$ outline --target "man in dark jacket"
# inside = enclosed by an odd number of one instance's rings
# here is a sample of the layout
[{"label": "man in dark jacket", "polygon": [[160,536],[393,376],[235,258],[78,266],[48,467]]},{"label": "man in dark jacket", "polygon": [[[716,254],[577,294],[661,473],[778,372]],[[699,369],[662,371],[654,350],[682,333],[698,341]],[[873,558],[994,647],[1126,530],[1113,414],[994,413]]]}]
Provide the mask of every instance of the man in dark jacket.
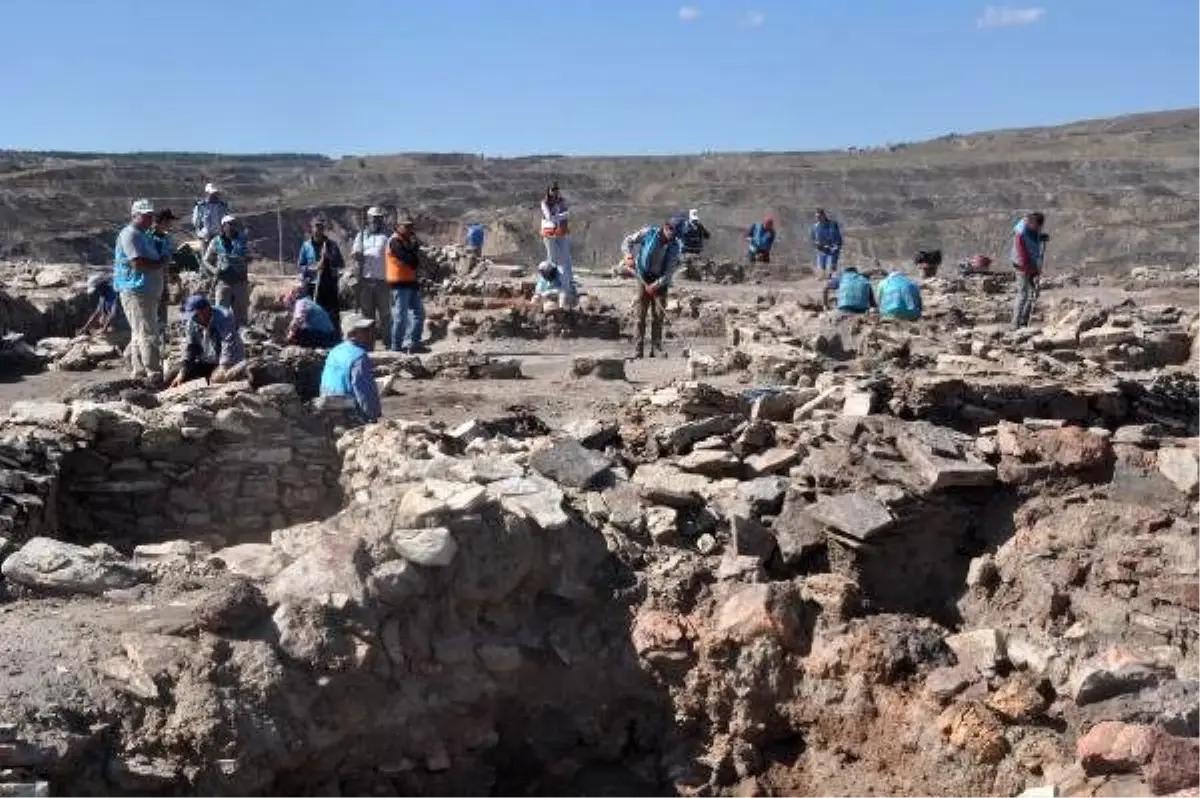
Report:
[{"label": "man in dark jacket", "polygon": [[701,223],[697,209],[690,209],[687,218],[677,230],[677,234],[682,243],[682,254],[687,255],[698,255],[702,254],[705,243],[711,236],[706,227]]}]

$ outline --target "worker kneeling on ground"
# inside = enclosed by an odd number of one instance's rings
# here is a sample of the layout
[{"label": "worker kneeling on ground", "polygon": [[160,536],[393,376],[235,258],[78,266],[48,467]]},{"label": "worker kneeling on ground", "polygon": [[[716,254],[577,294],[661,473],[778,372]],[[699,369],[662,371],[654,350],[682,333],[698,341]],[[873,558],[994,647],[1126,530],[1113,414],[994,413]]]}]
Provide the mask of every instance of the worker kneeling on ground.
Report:
[{"label": "worker kneeling on ground", "polygon": [[287,334],[287,344],[309,348],[328,348],[336,346],[339,342],[339,336],[328,313],[310,297],[306,293],[302,287],[296,286],[288,296],[288,302],[294,310]]},{"label": "worker kneeling on ground", "polygon": [[181,363],[169,386],[174,387],[195,379],[204,378],[212,385],[241,379],[245,371],[245,349],[232,311],[222,307],[214,307],[204,295],[194,293],[184,302],[183,313],[187,320],[187,326],[182,342]]},{"label": "worker kneeling on ground", "polygon": [[876,305],[874,294],[869,280],[861,274],[852,266],[846,266],[839,277],[836,298],[836,307],[838,312],[844,314],[864,314]]},{"label": "worker kneeling on ground", "polygon": [[368,422],[375,422],[381,417],[381,402],[369,353],[374,346],[375,322],[357,313],[347,314],[346,323],[346,340],[331,349],[327,356],[321,378],[320,396],[339,396],[352,398],[360,415]]},{"label": "worker kneeling on ground", "polygon": [[626,237],[622,246],[626,266],[633,269],[638,282],[637,309],[637,328],[635,342],[635,357],[640,358],[644,356],[644,345],[647,311],[651,313],[651,336],[650,357],[654,357],[656,350],[663,353],[663,329],[666,295],[680,258],[680,244],[674,227],[669,221],[659,226],[649,226]]},{"label": "worker kneeling on ground", "polygon": [[915,321],[921,318],[923,308],[919,285],[911,277],[899,271],[893,271],[878,285],[878,306],[881,317],[909,321]]},{"label": "worker kneeling on ground", "polygon": [[97,304],[89,318],[79,330],[76,335],[88,335],[95,329],[102,334],[109,332],[123,319],[117,293],[113,287],[111,279],[103,275],[93,273],[87,280],[87,296],[96,298]]},{"label": "worker kneeling on ground", "polygon": [[535,297],[542,300],[555,299],[561,291],[561,271],[551,261],[545,260],[538,265],[538,278],[535,285],[534,292]]}]

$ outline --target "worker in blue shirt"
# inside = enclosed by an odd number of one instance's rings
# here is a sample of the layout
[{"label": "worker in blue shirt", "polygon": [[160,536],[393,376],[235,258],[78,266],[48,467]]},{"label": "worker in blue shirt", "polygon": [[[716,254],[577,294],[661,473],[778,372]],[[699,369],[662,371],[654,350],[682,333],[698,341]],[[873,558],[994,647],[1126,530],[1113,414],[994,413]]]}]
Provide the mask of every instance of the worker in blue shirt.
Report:
[{"label": "worker in blue shirt", "polygon": [[748,230],[746,235],[747,249],[747,259],[750,264],[761,263],[770,263],[770,254],[776,238],[775,221],[773,217],[768,216],[760,223],[753,224]]},{"label": "worker in blue shirt", "polygon": [[836,299],[837,311],[841,314],[850,314],[859,315],[864,314],[876,307],[876,302],[870,281],[853,266],[847,266],[843,270],[838,280]]},{"label": "worker in blue shirt", "polygon": [[818,208],[815,214],[815,221],[811,228],[811,239],[815,252],[816,267],[822,278],[827,278],[831,273],[836,272],[843,242],[839,223],[829,218],[824,209]]},{"label": "worker in blue shirt", "polygon": [[95,297],[97,301],[95,309],[76,335],[87,335],[95,328],[102,334],[111,331],[116,324],[122,319],[121,308],[116,291],[113,287],[111,279],[107,275],[95,274],[88,277],[87,286],[88,297]]},{"label": "worker in blue shirt", "polygon": [[878,286],[877,303],[881,317],[910,321],[915,321],[921,318],[923,307],[920,289],[916,282],[907,275],[899,271],[892,271]]},{"label": "worker in blue shirt", "polygon": [[327,221],[322,215],[312,219],[310,237],[303,242],[298,257],[298,266],[300,282],[308,294],[328,313],[336,328],[340,323],[339,277],[344,268],[344,259],[336,242],[327,236]]},{"label": "worker in blue shirt", "polygon": [[381,401],[373,371],[373,366],[369,353],[374,348],[375,321],[356,313],[349,313],[346,319],[346,340],[331,349],[327,356],[320,382],[320,396],[345,396],[352,397],[360,415],[366,422],[376,422],[381,416]]}]

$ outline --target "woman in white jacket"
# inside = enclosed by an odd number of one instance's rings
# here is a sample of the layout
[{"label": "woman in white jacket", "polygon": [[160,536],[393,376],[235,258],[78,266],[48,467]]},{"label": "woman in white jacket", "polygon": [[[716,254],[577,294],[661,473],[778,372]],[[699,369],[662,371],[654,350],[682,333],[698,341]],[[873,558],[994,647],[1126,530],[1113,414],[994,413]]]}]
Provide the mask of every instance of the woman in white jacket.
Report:
[{"label": "woman in white jacket", "polygon": [[575,297],[568,222],[569,210],[566,202],[561,195],[556,181],[548,189],[541,203],[541,232],[545,246],[548,261],[558,268],[559,273],[560,289],[560,306],[567,307],[573,303]]}]

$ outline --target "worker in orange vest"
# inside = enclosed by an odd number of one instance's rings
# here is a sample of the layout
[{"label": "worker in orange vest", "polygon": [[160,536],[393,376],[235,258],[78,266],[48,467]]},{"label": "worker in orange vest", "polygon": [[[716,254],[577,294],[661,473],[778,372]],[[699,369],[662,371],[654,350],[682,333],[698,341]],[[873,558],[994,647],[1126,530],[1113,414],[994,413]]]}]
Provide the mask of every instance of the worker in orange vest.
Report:
[{"label": "worker in orange vest", "polygon": [[410,354],[423,351],[422,341],[425,317],[419,282],[420,249],[422,244],[415,234],[413,220],[405,218],[397,220],[394,230],[387,243],[385,259],[385,278],[392,292],[392,313],[390,347],[393,351],[402,351]]}]

